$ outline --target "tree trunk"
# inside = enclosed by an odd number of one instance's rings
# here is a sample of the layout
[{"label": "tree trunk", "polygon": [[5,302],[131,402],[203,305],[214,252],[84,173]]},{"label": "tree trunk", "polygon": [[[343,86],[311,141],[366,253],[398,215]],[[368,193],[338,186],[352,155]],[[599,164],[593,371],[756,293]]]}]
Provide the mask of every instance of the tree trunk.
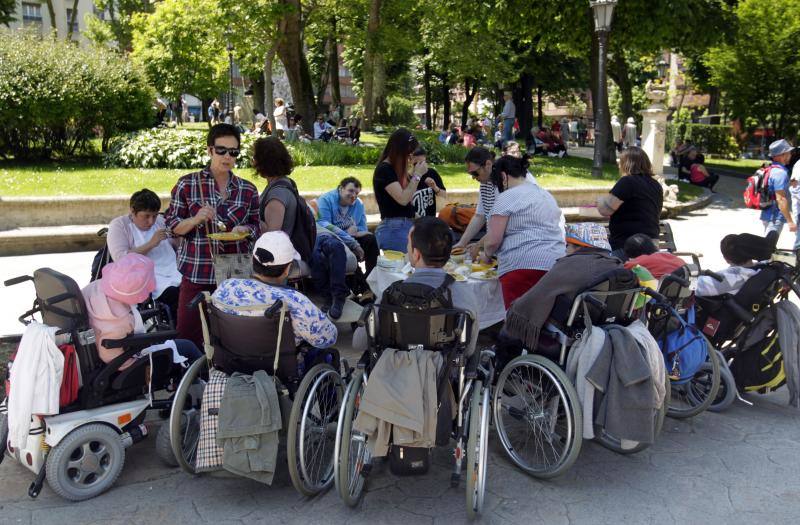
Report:
[{"label": "tree trunk", "polygon": [[56,22],[55,8],[54,10],[53,0],[46,0],[47,7],[50,20],[50,23],[54,38],[58,38],[58,34]]},{"label": "tree trunk", "polygon": [[[316,114],[316,108],[313,85],[311,79],[308,62],[303,49],[302,30],[303,25],[300,0],[281,0],[280,3],[288,8],[279,26],[282,37],[278,42],[277,53],[285,68],[290,86],[295,110],[307,119],[313,120]],[[272,102],[268,101],[267,106]]]},{"label": "tree trunk", "polygon": [[543,112],[543,88],[540,83],[537,87],[537,126],[541,129],[544,123]]},{"label": "tree trunk", "polygon": [[276,130],[276,124],[274,114],[274,95],[273,72],[274,60],[276,53],[276,45],[273,45],[270,50],[266,53],[263,74],[263,94],[264,98],[263,102],[264,114],[269,120],[272,130]]},{"label": "tree trunk", "polygon": [[332,26],[329,54],[329,78],[331,89],[331,97],[333,105],[338,109],[342,118],[345,114],[341,110],[341,92],[339,78],[339,67],[338,40],[336,37],[336,19],[334,16],[331,21]]},{"label": "tree trunk", "polygon": [[68,25],[67,30],[67,41],[71,43],[73,36],[73,28],[77,18],[79,0],[73,0],[73,2],[70,19],[66,21]]},{"label": "tree trunk", "polygon": [[[602,131],[606,137],[611,137],[610,113],[607,92],[603,100],[598,100],[598,95],[597,91],[598,83],[598,73],[597,68],[599,53],[599,46],[597,34],[593,32],[590,61],[590,75],[593,110],[596,116],[597,104],[601,104],[603,111],[603,122],[599,123],[595,121],[595,127],[602,126]],[[605,140],[606,144],[601,156],[603,163],[616,163],[616,150],[612,140]]]},{"label": "tree trunk", "polygon": [[608,75],[617,85],[620,92],[621,102],[621,115],[619,115],[621,121],[625,122],[629,116],[638,117],[634,113],[632,87],[628,65],[622,52],[616,52],[611,61]]},{"label": "tree trunk", "polygon": [[365,43],[363,69],[363,86],[364,130],[371,130],[373,127],[373,123],[375,103],[374,92],[375,69],[374,68],[375,54],[377,42],[377,35],[380,25],[380,13],[382,2],[381,0],[370,0],[369,15]]},{"label": "tree trunk", "polygon": [[388,122],[388,106],[386,92],[386,69],[384,55],[378,52],[374,57],[374,83],[373,87],[374,105],[374,118],[375,122],[384,121]]},{"label": "tree trunk", "polygon": [[709,123],[712,124],[720,124],[720,89],[715,86],[711,86],[708,91],[709,97],[709,102],[708,111],[709,115],[711,115]]},{"label": "tree trunk", "polygon": [[330,38],[325,38],[324,50],[326,58],[326,63],[323,68],[317,83],[316,102],[318,108],[322,108],[324,104],[324,98],[327,90],[330,73],[330,56],[329,47],[331,43]]},{"label": "tree trunk", "polygon": [[477,80],[472,81],[472,90],[470,90],[470,85],[471,79],[465,77],[464,84],[465,99],[462,105],[461,116],[461,123],[462,127],[466,127],[469,116],[469,107],[472,103],[478,91],[479,83]]},{"label": "tree trunk", "polygon": [[520,76],[519,81],[512,91],[513,100],[516,107],[516,117],[519,123],[520,139],[525,141],[527,147],[531,147],[531,129],[533,126],[533,93],[534,79],[532,75],[524,71]]},{"label": "tree trunk", "polygon": [[450,88],[447,73],[443,73],[442,76],[442,85],[441,85],[443,101],[443,126],[449,129],[451,122],[451,109]]},{"label": "tree trunk", "polygon": [[425,125],[428,130],[433,130],[433,123],[431,111],[431,75],[429,62],[428,64],[427,60],[424,64],[424,70],[423,79],[425,103]]}]

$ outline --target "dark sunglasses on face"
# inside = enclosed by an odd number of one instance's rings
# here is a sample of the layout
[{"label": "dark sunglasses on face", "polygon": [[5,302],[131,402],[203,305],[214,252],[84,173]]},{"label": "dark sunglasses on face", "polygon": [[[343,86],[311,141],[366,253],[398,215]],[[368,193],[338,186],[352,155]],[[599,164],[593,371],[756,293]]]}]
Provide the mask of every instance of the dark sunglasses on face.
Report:
[{"label": "dark sunglasses on face", "polygon": [[214,151],[217,155],[224,156],[227,152],[231,157],[235,158],[239,156],[240,152],[239,148],[229,148],[221,146],[216,146],[216,145],[212,147]]},{"label": "dark sunglasses on face", "polygon": [[478,170],[474,170],[468,172],[470,176],[474,179],[477,179],[480,175],[479,171]]}]

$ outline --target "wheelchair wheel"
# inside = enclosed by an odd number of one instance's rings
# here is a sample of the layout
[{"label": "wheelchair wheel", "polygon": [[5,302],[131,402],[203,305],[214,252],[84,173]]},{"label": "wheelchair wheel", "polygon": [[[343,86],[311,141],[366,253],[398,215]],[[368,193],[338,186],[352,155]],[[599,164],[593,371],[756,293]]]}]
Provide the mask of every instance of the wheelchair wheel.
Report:
[{"label": "wheelchair wheel", "polygon": [[4,412],[0,412],[0,442],[2,445],[2,450],[0,450],[0,464],[1,464],[6,454],[8,446],[8,436],[9,432],[8,425],[7,414]]},{"label": "wheelchair wheel", "polygon": [[167,466],[173,468],[179,466],[174,454],[173,454],[170,436],[170,430],[169,419],[161,424],[156,435],[155,442],[155,446],[156,454],[161,461]]},{"label": "wheelchair wheel", "polygon": [[68,434],[48,453],[46,464],[46,475],[48,484],[59,496],[72,501],[80,501],[92,498],[106,491],[114,484],[121,472],[125,461],[125,451],[119,433],[114,429],[102,423],[93,423],[79,427]]},{"label": "wheelchair wheel", "polygon": [[[606,432],[602,429],[596,430],[595,440],[603,446],[619,454],[626,455],[637,453],[649,447],[652,444],[646,443],[638,443],[632,447],[623,447],[620,439]],[[667,412],[667,408],[670,404],[671,392],[669,377],[665,375],[665,398],[661,406],[654,416],[654,439],[660,435]]]},{"label": "wheelchair wheel", "polygon": [[306,373],[295,396],[292,406],[287,435],[287,452],[290,476],[293,484],[297,491],[306,496],[313,496],[329,488],[333,481],[335,437],[342,398],[342,384],[340,374],[329,364],[319,364]]},{"label": "wheelchair wheel", "polygon": [[[707,410],[714,412],[721,412],[728,409],[732,403],[736,400],[737,394],[737,386],[734,378],[727,364],[723,363],[720,369],[721,373],[720,375],[721,379],[718,391],[713,401]],[[719,353],[717,358],[722,359]]]},{"label": "wheelchair wheel", "polygon": [[202,396],[209,374],[208,360],[203,357],[194,362],[185,373],[174,396],[169,419],[169,433],[173,457],[181,469],[191,474],[195,474],[196,457],[200,435],[201,409]]},{"label": "wheelchair wheel", "polygon": [[582,415],[576,392],[566,375],[556,364],[539,355],[525,355],[516,358],[507,364],[500,375],[495,388],[493,406],[496,430],[507,456],[520,468],[532,476],[544,479],[556,477],[567,471],[577,459],[582,445]]},{"label": "wheelchair wheel", "polygon": [[484,500],[487,466],[490,401],[490,388],[483,388],[482,381],[478,380],[473,383],[468,420],[469,428],[466,454],[467,468],[466,499],[467,516],[473,518],[481,512]]},{"label": "wheelchair wheel", "polygon": [[696,416],[706,410],[716,398],[720,385],[720,359],[715,350],[708,343],[708,360],[699,368],[690,381],[680,385],[671,385],[671,397],[667,413],[669,417],[680,419]]},{"label": "wheelchair wheel", "polygon": [[369,465],[371,459],[367,444],[367,437],[359,433],[354,433],[352,427],[358,412],[358,406],[365,389],[364,372],[357,369],[347,388],[341,408],[337,430],[336,443],[335,484],[341,498],[348,506],[355,507],[359,502],[365,486],[364,467]]}]

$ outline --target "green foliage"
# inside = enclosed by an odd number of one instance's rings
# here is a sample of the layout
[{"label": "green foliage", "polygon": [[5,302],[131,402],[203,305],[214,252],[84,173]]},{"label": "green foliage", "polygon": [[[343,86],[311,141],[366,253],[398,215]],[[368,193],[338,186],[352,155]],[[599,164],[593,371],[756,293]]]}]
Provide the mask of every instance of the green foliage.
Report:
[{"label": "green foliage", "polygon": [[414,112],[414,101],[400,96],[390,96],[388,99],[388,124],[399,126],[403,126],[414,127],[420,123]]},{"label": "green foliage", "polygon": [[87,29],[84,33],[90,40],[97,44],[108,47],[116,48],[120,51],[127,52],[131,50],[133,29],[132,22],[135,13],[152,13],[155,3],[148,0],[94,0],[94,5],[100,10],[107,13],[106,20],[101,20],[92,14],[87,16]]},{"label": "green foliage", "polygon": [[697,124],[683,121],[677,121],[670,124],[667,129],[666,148],[670,149],[676,139],[688,140],[702,151],[708,153],[728,157],[736,157],[740,153],[740,149],[733,135],[733,131],[730,126],[720,125]]},{"label": "green foliage", "polygon": [[710,83],[722,89],[724,104],[732,115],[743,120],[753,118],[761,125],[775,128],[779,136],[790,134],[796,129],[800,115],[800,92],[796,87],[800,82],[800,63],[797,59],[797,44],[800,33],[800,0],[742,0],[736,8],[737,22],[730,41],[713,49],[705,56],[704,61],[710,71]]},{"label": "green foliage", "polygon": [[16,0],[0,0],[0,24],[8,26],[12,22],[16,20],[14,16],[16,9]]},{"label": "green foliage", "polygon": [[137,13],[133,15],[133,50],[130,56],[143,66],[153,86],[163,95],[175,101],[182,93],[191,93],[202,99],[211,99],[225,88],[228,63],[226,45],[222,28],[213,22],[222,16],[217,0],[164,0],[157,3],[153,14]]},{"label": "green foliage", "polygon": [[139,129],[151,123],[154,117],[151,107],[154,96],[141,71],[126,59],[109,51],[79,48],[67,42],[40,38],[24,31],[2,31],[0,35],[0,156],[12,155],[17,158],[44,158],[54,156],[65,156],[88,152],[90,139],[100,133],[106,140],[122,131]]}]

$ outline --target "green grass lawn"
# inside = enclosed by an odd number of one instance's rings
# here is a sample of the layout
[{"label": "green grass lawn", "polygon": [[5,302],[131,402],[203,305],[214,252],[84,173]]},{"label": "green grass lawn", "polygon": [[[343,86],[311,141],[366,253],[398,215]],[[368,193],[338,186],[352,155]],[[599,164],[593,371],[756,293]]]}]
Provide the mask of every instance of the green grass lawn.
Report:
[{"label": "green grass lawn", "polygon": [[744,174],[751,175],[766,161],[755,159],[739,159],[735,160],[721,159],[706,159],[705,163],[712,168],[717,167],[724,170],[739,172]]}]

